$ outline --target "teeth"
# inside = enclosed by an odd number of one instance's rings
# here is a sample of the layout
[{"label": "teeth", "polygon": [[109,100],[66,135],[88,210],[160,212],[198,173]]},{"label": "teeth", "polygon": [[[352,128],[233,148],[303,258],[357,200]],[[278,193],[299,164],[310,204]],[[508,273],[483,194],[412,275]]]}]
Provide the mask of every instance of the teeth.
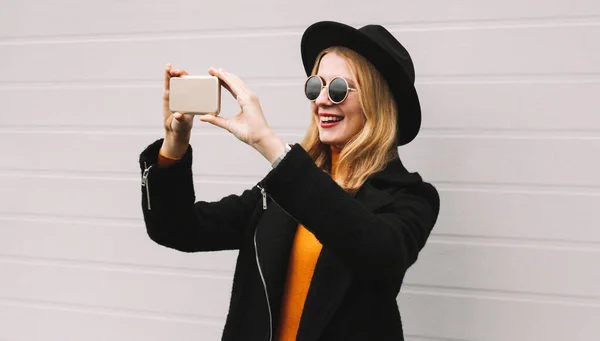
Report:
[{"label": "teeth", "polygon": [[344,118],[342,117],[326,117],[322,116],[321,119],[322,122],[335,122],[340,121]]}]

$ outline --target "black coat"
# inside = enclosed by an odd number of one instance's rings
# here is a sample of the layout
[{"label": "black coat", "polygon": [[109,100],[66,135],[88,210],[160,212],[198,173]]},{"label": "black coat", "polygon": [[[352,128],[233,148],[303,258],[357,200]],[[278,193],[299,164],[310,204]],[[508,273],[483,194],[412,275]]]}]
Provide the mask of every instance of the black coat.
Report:
[{"label": "black coat", "polygon": [[162,245],[186,252],[239,249],[233,283],[231,300],[222,339],[226,341],[250,340],[265,341],[272,340],[278,321],[291,247],[298,224],[303,224],[323,245],[309,290],[297,336],[297,341],[338,340],[403,340],[402,324],[396,299],[406,271],[416,260],[428,237],[439,213],[439,197],[434,187],[423,181],[417,173],[409,173],[398,159],[391,161],[385,169],[370,177],[354,197],[345,191],[317,166],[302,147],[296,143],[279,165],[254,187],[238,195],[230,195],[216,202],[196,202],[192,179],[192,153],[191,146],[181,160],[169,166],[156,166],[157,154],[163,140],[157,140],[140,155],[140,166],[147,176],[142,187],[142,207],[148,234],[152,240]]}]

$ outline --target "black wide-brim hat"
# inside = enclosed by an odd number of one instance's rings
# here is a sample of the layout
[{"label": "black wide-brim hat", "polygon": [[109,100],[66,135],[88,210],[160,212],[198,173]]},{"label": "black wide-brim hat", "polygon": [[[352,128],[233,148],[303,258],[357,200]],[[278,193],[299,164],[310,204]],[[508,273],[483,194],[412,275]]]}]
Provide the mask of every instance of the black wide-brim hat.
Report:
[{"label": "black wide-brim hat", "polygon": [[303,63],[307,76],[311,73],[317,57],[322,50],[334,46],[341,46],[354,50],[370,62],[381,74],[386,81],[396,102],[398,114],[397,146],[404,145],[412,141],[418,134],[421,124],[421,111],[418,97],[414,84],[415,76],[414,67],[409,53],[392,34],[380,25],[368,25],[357,29],[341,23],[329,21],[322,21],[309,26],[303,34],[301,42],[301,52]]}]

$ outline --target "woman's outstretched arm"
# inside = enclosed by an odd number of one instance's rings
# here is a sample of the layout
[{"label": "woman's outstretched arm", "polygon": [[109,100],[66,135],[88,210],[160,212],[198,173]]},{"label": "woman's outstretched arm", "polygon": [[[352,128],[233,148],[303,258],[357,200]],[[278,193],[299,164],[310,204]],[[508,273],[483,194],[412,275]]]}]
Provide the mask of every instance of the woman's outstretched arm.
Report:
[{"label": "woman's outstretched arm", "polygon": [[142,175],[142,185],[141,189],[143,214],[148,234],[152,240],[162,245],[186,252],[225,250],[237,249],[240,247],[244,228],[256,207],[260,204],[261,193],[256,187],[245,191],[240,195],[231,195],[215,202],[196,201],[192,176],[192,149],[190,145],[182,158],[169,165],[161,165],[157,164],[158,152],[164,140],[160,139],[149,146],[141,153],[139,162]]}]

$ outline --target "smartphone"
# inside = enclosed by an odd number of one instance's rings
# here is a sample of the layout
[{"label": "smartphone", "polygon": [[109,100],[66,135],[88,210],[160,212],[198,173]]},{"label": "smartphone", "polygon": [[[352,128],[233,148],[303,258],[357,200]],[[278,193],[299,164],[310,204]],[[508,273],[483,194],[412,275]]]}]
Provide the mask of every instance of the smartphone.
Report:
[{"label": "smartphone", "polygon": [[208,114],[219,115],[221,106],[221,89],[218,77],[208,75],[204,76],[183,75],[183,76],[170,78],[169,105],[171,111],[192,114],[203,115]]}]

